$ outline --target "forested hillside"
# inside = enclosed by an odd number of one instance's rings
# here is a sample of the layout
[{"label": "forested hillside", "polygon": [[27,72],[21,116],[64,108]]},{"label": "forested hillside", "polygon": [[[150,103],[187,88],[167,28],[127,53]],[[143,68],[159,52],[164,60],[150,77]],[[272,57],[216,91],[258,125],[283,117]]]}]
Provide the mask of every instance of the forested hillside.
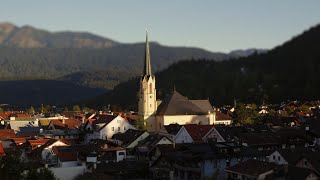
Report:
[{"label": "forested hillside", "polygon": [[[306,100],[313,99],[319,99],[320,91],[320,53],[319,49],[320,45],[320,27],[319,25],[310,29],[302,34],[264,54],[255,54],[248,57],[221,62],[217,62],[209,60],[191,61],[189,60],[176,63],[165,70],[156,74],[158,98],[161,99],[175,87],[181,93],[191,99],[204,99],[209,98],[213,105],[231,104],[234,99],[244,102],[253,102],[260,103],[263,101],[271,103],[278,103],[285,100],[292,99]],[[115,104],[130,109],[136,109],[139,80],[138,77],[127,82],[120,84],[111,91],[104,95],[87,103],[92,105],[111,104]]]}]

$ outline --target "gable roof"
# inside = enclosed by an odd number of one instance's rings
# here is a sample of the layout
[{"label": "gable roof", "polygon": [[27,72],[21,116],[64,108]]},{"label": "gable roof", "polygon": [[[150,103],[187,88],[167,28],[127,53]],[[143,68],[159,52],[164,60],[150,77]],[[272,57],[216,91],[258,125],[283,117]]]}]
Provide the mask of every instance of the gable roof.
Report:
[{"label": "gable roof", "polygon": [[215,111],[216,115],[216,121],[227,120],[232,120],[232,116],[231,118],[230,116],[218,111]]},{"label": "gable roof", "polygon": [[165,98],[161,103],[157,109],[157,115],[203,115],[207,114],[207,112],[203,110],[189,100],[185,97],[180,94],[176,91],[173,91],[173,93]]},{"label": "gable roof", "polygon": [[191,124],[187,124],[189,125],[184,125],[184,127],[187,131],[193,140],[195,142],[199,142],[203,141],[202,138],[215,126],[211,125],[201,125]]},{"label": "gable roof", "polygon": [[190,101],[204,111],[209,112],[207,111],[213,112],[214,110],[210,102],[208,101],[210,100],[190,100]]},{"label": "gable roof", "polygon": [[226,171],[233,172],[250,176],[257,177],[261,174],[267,172],[276,168],[276,165],[272,163],[262,161],[251,159],[249,159],[249,160],[242,162],[230,167],[226,168]]},{"label": "gable roof", "polygon": [[112,138],[112,139],[119,140],[123,142],[123,145],[129,145],[142,135],[142,134],[146,132],[146,131],[130,129],[129,128],[126,132],[122,133],[118,133],[113,135]]},{"label": "gable roof", "polygon": [[60,160],[60,161],[64,162],[69,161],[77,161],[77,157],[76,152],[73,150],[74,149],[68,146],[54,146],[53,148],[56,154]]},{"label": "gable roof", "polygon": [[150,135],[143,140],[139,141],[139,145],[143,146],[147,146],[148,148],[149,149],[150,149],[155,146],[158,142],[164,138],[169,142],[173,143],[172,142],[169,138],[165,137],[167,136],[160,135],[156,133],[150,133]]},{"label": "gable roof", "polygon": [[170,125],[165,125],[163,126],[168,134],[176,135],[179,131],[182,126],[183,125],[175,124],[168,124]]},{"label": "gable roof", "polygon": [[48,125],[52,125],[51,124],[57,129],[63,129],[67,127],[69,129],[77,129],[81,124],[82,123],[78,120],[74,119],[65,119],[63,120],[51,120],[50,124]]}]

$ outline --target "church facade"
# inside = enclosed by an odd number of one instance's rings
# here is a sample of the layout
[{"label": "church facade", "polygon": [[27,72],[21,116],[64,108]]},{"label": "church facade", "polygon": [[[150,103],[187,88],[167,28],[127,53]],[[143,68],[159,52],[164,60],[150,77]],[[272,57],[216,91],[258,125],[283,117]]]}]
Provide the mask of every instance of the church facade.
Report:
[{"label": "church facade", "polygon": [[138,108],[138,112],[140,119],[144,120],[144,122],[149,132],[159,132],[162,125],[177,124],[181,125],[190,124],[196,124],[209,125],[216,124],[216,115],[209,100],[190,100],[179,93],[175,90],[169,95],[158,105],[156,95],[156,79],[151,70],[150,51],[148,39],[148,33],[146,36],[145,53],[144,72],[140,79],[139,101]]}]

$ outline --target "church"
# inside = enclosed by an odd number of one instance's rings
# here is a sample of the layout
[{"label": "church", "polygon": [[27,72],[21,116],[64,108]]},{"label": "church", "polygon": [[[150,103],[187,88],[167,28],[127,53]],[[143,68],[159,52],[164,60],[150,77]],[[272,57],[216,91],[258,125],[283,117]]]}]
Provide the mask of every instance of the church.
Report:
[{"label": "church", "polygon": [[145,54],[144,71],[142,76],[141,74],[140,85],[139,99],[138,110],[138,114],[140,119],[144,120],[146,127],[149,132],[159,132],[159,131],[163,125],[176,124],[182,125],[187,124],[199,124],[203,125],[222,124],[229,124],[232,122],[228,121],[224,122],[216,121],[216,114],[212,106],[208,100],[190,100],[179,93],[175,90],[162,101],[157,101],[156,96],[156,79],[151,70],[150,54],[148,38],[148,32],[146,35]]}]

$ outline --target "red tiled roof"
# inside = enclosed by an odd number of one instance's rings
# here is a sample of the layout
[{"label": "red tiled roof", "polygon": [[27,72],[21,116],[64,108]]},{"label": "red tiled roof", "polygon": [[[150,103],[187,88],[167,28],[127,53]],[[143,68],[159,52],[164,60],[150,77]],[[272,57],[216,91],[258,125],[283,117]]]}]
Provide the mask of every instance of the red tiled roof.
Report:
[{"label": "red tiled roof", "polygon": [[5,154],[2,143],[0,141],[0,156],[4,156]]},{"label": "red tiled roof", "polygon": [[218,111],[215,111],[216,115],[216,121],[228,120],[232,120],[232,118],[230,116]]},{"label": "red tiled roof", "polygon": [[22,144],[26,142],[26,138],[12,138],[16,145],[18,145]]},{"label": "red tiled roof", "polygon": [[42,145],[46,143],[46,142],[50,140],[48,139],[37,139],[35,140],[28,140],[28,142],[32,145],[30,146],[38,145]]},{"label": "red tiled roof", "polygon": [[54,146],[53,148],[56,154],[60,160],[61,161],[65,162],[66,161],[75,161],[77,160],[77,156],[75,152],[74,153],[73,149],[68,146]]},{"label": "red tiled roof", "polygon": [[[71,129],[77,129],[81,124],[82,123],[78,120],[74,119],[67,119],[63,120],[51,120],[51,123],[56,127],[65,128],[65,126],[66,124],[68,128]],[[63,122],[64,120],[64,124]]]},{"label": "red tiled roof", "polygon": [[10,112],[5,112],[7,113],[0,113],[0,117],[4,119],[8,118],[11,114]]},{"label": "red tiled roof", "polygon": [[13,129],[1,129],[0,132],[0,140],[11,139],[11,138],[15,138],[16,136]]},{"label": "red tiled roof", "polygon": [[23,118],[27,117],[31,117],[31,115],[29,114],[17,114],[18,119],[19,117]]},{"label": "red tiled roof", "polygon": [[201,125],[191,124],[187,124],[189,125],[184,125],[185,129],[187,130],[189,134],[192,138],[194,142],[201,142],[203,137],[213,128],[213,125]]}]

